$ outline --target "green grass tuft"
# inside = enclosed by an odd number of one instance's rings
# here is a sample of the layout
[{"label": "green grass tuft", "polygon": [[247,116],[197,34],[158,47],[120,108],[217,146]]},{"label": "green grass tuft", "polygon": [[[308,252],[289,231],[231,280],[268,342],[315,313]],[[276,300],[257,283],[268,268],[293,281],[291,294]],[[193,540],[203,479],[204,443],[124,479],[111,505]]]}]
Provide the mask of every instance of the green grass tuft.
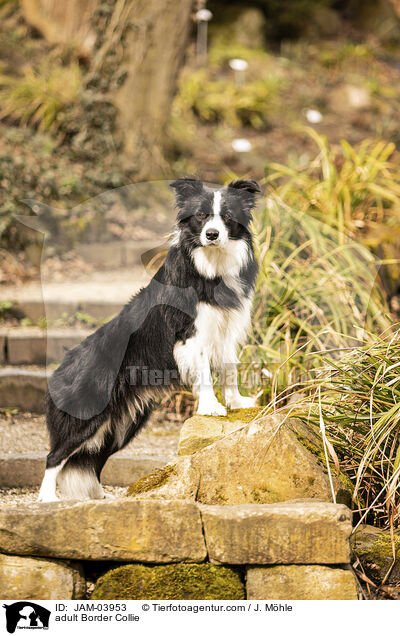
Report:
[{"label": "green grass tuft", "polygon": [[60,115],[65,108],[76,101],[81,84],[79,65],[73,64],[65,67],[46,64],[40,67],[37,71],[30,67],[26,68],[22,76],[11,76],[0,73],[0,119],[9,118],[19,121],[23,124],[37,125],[40,130],[56,129],[60,123]]}]

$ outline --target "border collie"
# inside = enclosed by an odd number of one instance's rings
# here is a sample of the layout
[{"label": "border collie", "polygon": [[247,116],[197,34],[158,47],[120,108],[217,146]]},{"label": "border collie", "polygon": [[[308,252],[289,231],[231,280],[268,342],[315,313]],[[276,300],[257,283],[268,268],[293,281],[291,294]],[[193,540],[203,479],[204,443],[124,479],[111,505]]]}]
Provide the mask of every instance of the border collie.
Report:
[{"label": "border collie", "polygon": [[198,398],[198,414],[226,416],[226,408],[215,397],[210,368],[220,374],[223,400],[228,408],[235,409],[255,406],[253,398],[240,396],[237,385],[237,347],[244,342],[250,323],[250,312],[257,268],[249,225],[259,187],[255,181],[241,180],[232,182],[225,188],[214,190],[191,178],[180,178],[170,184],[175,191],[178,214],[171,245],[164,263],[147,286],[129,301],[117,316],[66,353],[63,361],[51,377],[47,399],[47,421],[51,449],[47,457],[46,468],[39,495],[39,501],[56,501],[56,484],[64,497],[76,499],[105,497],[100,482],[100,474],[109,456],[124,447],[141,429],[150,415],[154,398],[164,390],[184,383],[192,386],[194,395]]}]

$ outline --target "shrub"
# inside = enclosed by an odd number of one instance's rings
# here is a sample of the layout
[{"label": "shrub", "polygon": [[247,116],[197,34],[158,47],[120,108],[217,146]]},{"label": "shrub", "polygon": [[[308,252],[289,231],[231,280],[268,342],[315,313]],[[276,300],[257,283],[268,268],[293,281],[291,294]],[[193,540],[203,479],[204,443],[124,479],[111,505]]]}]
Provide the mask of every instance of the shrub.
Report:
[{"label": "shrub", "polygon": [[28,123],[37,125],[42,130],[56,128],[60,122],[59,116],[65,107],[73,103],[77,98],[80,85],[80,71],[77,63],[66,67],[44,64],[37,71],[30,67],[26,68],[22,76],[9,76],[4,74],[0,74],[0,99],[1,103],[0,114],[0,119],[9,118],[17,120],[24,124]]},{"label": "shrub", "polygon": [[240,85],[236,85],[233,79],[219,78],[213,78],[206,69],[188,72],[182,77],[179,94],[174,103],[174,115],[179,116],[191,114],[206,122],[223,122],[234,127],[245,125],[258,129],[266,126],[274,98],[279,88],[281,80],[277,77],[271,76],[268,80],[258,79],[247,81]]},{"label": "shrub", "polygon": [[399,507],[400,503],[399,481],[400,467],[399,421],[400,417],[400,330],[394,333],[384,334],[361,348],[355,348],[337,362],[331,362],[308,387],[310,396],[309,403],[304,404],[302,417],[309,420],[319,428],[321,423],[340,462],[341,468],[349,477],[355,486],[353,497],[362,519],[384,526],[398,524],[400,517]]},{"label": "shrub", "polygon": [[[336,357],[344,350],[361,342],[371,332],[384,330],[390,325],[389,310],[377,279],[378,262],[366,247],[338,233],[337,229],[297,208],[283,204],[277,190],[269,193],[266,204],[255,216],[255,245],[260,271],[256,287],[251,336],[242,354],[242,361],[246,363],[254,361],[273,374],[272,392],[278,393],[288,386],[304,381],[310,369],[319,367],[326,352]],[[263,394],[264,404],[272,395],[269,380]]]},{"label": "shrub", "polygon": [[392,292],[396,288],[400,272],[397,260],[400,244],[400,172],[397,161],[393,159],[395,147],[391,142],[366,140],[356,147],[352,147],[348,142],[342,141],[340,146],[329,145],[326,139],[308,127],[307,132],[315,141],[319,151],[317,156],[300,169],[272,163],[267,166],[267,176],[269,184],[276,184],[276,191],[288,206],[309,214],[332,227],[337,229],[339,241],[345,240],[346,235],[361,241],[381,258],[386,258],[385,273],[388,291]]}]

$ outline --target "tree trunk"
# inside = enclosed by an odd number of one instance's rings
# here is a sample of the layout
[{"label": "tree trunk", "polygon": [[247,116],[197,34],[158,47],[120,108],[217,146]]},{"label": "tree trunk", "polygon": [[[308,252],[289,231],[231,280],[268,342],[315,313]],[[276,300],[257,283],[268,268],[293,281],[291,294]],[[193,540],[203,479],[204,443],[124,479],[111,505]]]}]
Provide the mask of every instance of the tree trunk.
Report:
[{"label": "tree trunk", "polygon": [[118,88],[111,89],[104,99],[112,102],[117,109],[116,126],[116,135],[121,141],[129,165],[140,178],[154,177],[156,169],[163,165],[162,153],[172,100],[176,87],[177,74],[183,61],[190,29],[193,0],[115,0],[110,19],[104,31],[96,34],[93,16],[102,0],[69,0],[65,3],[58,0],[23,0],[22,5],[26,20],[40,30],[48,41],[73,46],[91,60],[90,68],[86,77],[87,84],[102,68],[109,54],[118,60],[116,74],[123,79]]},{"label": "tree trunk", "polygon": [[113,100],[118,109],[118,127],[124,138],[125,151],[133,165],[143,176],[147,175],[153,166],[160,164],[161,154],[165,139],[165,129],[169,118],[172,99],[175,91],[178,72],[182,64],[191,23],[192,0],[140,0],[135,2],[131,12],[129,35],[127,39],[126,64],[127,77]]}]

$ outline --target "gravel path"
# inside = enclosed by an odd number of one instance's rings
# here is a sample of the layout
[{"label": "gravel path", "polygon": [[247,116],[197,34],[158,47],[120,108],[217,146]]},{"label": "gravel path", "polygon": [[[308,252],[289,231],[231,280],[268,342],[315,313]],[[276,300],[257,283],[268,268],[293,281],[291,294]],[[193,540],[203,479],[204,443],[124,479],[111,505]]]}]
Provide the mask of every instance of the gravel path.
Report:
[{"label": "gravel path", "polygon": [[[35,415],[28,413],[13,415],[2,413],[0,417],[0,454],[33,452],[49,450],[48,436],[44,416]],[[181,423],[173,415],[160,411],[154,411],[148,423],[135,439],[130,442],[119,454],[126,455],[162,456],[171,459],[175,458]]]},{"label": "gravel path", "polygon": [[[39,487],[35,488],[0,488],[0,504],[15,505],[34,503],[36,503],[39,491]],[[120,487],[104,486],[103,484],[103,489],[106,494],[116,498],[122,497],[126,496],[127,487]]]},{"label": "gravel path", "polygon": [[[134,456],[165,457],[167,461],[173,461],[175,457],[181,424],[173,414],[162,411],[154,411],[146,427],[139,433],[137,437],[117,454],[128,456]],[[11,454],[49,450],[48,437],[45,422],[45,417],[28,413],[22,413],[14,415],[0,412],[0,454]],[[0,504],[16,505],[36,502],[39,488],[0,488]],[[119,487],[103,486],[105,492],[114,497],[121,497],[126,495],[126,487]]]}]

